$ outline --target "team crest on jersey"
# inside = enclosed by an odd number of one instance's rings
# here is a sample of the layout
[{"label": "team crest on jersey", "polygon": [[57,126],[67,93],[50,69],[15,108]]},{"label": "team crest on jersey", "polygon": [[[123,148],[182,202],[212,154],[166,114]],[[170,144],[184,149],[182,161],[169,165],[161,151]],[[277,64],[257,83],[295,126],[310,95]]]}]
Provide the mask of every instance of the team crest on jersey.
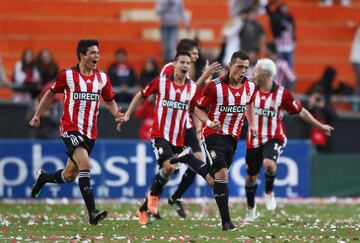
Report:
[{"label": "team crest on jersey", "polygon": [[210,155],[212,159],[216,159],[217,157],[216,152],[213,150],[211,150],[210,153]]}]

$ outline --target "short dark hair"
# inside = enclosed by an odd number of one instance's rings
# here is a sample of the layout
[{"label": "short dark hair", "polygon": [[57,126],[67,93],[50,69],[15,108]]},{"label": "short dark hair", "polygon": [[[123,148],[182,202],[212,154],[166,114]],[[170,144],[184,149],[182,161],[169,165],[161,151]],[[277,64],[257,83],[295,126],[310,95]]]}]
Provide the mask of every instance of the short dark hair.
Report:
[{"label": "short dark hair", "polygon": [[180,40],[176,48],[176,50],[177,52],[184,51],[190,52],[192,48],[197,47],[195,48],[199,48],[199,42],[197,40],[186,38]]},{"label": "short dark hair", "polygon": [[177,60],[179,56],[187,56],[191,58],[191,55],[188,53],[190,52],[184,51],[183,50],[178,52],[177,53],[175,57],[175,60]]},{"label": "short dark hair", "polygon": [[249,57],[246,52],[239,50],[241,51],[237,51],[232,54],[231,59],[231,63],[234,63],[237,58],[238,58],[242,60],[249,60]]},{"label": "short dark hair", "polygon": [[83,39],[79,41],[77,48],[77,57],[80,62],[80,54],[82,54],[86,55],[88,48],[95,45],[95,46],[99,47],[99,41],[95,39]]}]

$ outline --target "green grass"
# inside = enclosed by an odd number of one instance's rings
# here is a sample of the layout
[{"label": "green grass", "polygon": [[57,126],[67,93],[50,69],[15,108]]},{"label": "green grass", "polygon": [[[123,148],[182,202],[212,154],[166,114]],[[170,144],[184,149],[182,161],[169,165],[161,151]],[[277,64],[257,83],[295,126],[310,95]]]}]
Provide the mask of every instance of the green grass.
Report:
[{"label": "green grass", "polygon": [[280,202],[275,212],[266,211],[263,204],[258,204],[258,212],[262,215],[254,222],[249,224],[244,221],[245,209],[245,202],[232,202],[230,206],[233,222],[237,224],[239,230],[230,232],[223,232],[219,224],[220,220],[216,205],[212,199],[201,204],[186,202],[188,217],[184,220],[176,216],[176,212],[171,207],[164,203],[160,203],[160,213],[164,219],[153,221],[145,226],[140,226],[134,214],[138,205],[134,203],[115,202],[117,201],[99,203],[97,208],[109,210],[109,217],[95,227],[88,224],[84,206],[80,203],[72,202],[65,204],[48,204],[44,202],[0,202],[0,242],[9,241],[68,242],[86,241],[99,242],[108,242],[112,241],[123,242],[166,241],[183,242],[225,241],[256,242],[272,241],[277,242],[291,242],[295,241],[308,242],[335,242],[360,241],[360,209],[359,204],[341,202],[333,203],[322,203],[322,201],[315,201],[311,203],[299,203],[295,202],[289,203]]}]

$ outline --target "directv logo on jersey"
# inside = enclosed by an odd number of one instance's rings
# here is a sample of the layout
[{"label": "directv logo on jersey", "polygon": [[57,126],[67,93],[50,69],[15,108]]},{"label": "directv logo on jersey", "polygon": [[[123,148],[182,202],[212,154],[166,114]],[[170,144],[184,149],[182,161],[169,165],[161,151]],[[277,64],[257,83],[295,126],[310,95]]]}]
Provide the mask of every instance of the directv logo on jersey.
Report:
[{"label": "directv logo on jersey", "polygon": [[164,99],[162,102],[162,106],[165,107],[176,109],[183,110],[187,110],[189,105],[187,103],[175,101],[169,100]]},{"label": "directv logo on jersey", "polygon": [[100,101],[100,95],[97,93],[78,92],[74,92],[73,95],[73,100],[83,100],[96,101]]},{"label": "directv logo on jersey", "polygon": [[276,115],[276,111],[272,110],[266,109],[255,107],[254,111],[255,115],[265,116],[266,117],[275,117]]},{"label": "directv logo on jersey", "polygon": [[245,105],[241,105],[237,106],[238,105],[233,105],[225,106],[221,105],[219,106],[219,110],[220,112],[233,113],[244,113],[246,111],[246,107]]}]

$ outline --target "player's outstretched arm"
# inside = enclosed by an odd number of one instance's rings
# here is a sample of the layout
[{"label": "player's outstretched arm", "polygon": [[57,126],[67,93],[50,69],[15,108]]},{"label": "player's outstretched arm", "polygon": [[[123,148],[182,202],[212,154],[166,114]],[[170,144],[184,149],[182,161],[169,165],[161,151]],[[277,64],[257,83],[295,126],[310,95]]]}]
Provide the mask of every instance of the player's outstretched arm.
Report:
[{"label": "player's outstretched arm", "polygon": [[245,113],[248,123],[250,130],[249,128],[252,137],[256,137],[258,134],[257,127],[255,125],[254,105],[254,103],[252,102],[246,105],[246,109]]},{"label": "player's outstretched arm", "polygon": [[327,136],[330,136],[332,131],[334,131],[334,129],[332,126],[325,124],[321,123],[315,119],[307,109],[303,108],[299,114],[300,117],[306,122],[312,126],[316,127],[322,130],[326,133]]},{"label": "player's outstretched arm", "polygon": [[49,108],[52,103],[54,99],[56,94],[54,93],[50,90],[48,90],[45,94],[40,101],[40,102],[33,117],[32,118],[29,122],[29,125],[32,127],[39,127],[40,125],[40,118],[43,113]]},{"label": "player's outstretched arm", "polygon": [[144,98],[142,94],[140,90],[133,98],[128,108],[128,109],[124,115],[120,118],[119,119],[115,119],[117,123],[117,130],[120,131],[121,129],[121,125],[129,120],[131,116],[139,106],[142,102],[144,99]]}]

